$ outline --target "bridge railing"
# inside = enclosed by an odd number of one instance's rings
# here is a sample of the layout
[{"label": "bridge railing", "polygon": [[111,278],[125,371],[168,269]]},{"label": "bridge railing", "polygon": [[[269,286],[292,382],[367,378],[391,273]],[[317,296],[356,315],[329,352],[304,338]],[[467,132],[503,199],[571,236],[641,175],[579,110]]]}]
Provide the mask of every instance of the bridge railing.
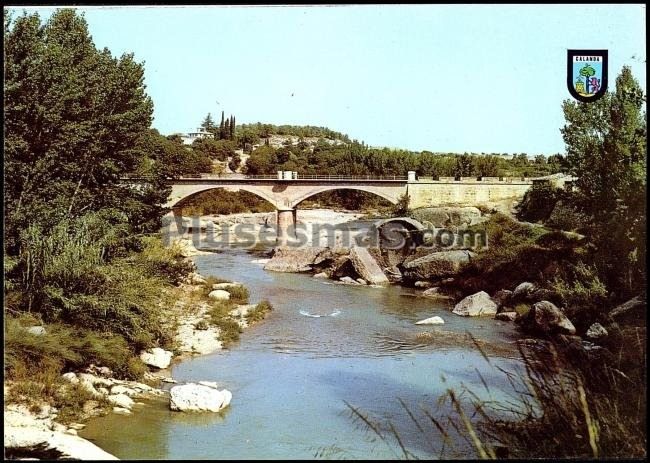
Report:
[{"label": "bridge railing", "polygon": [[[400,175],[385,175],[381,176],[371,175],[308,175],[298,174],[298,175],[286,180],[385,180],[406,181],[408,176]],[[264,180],[284,180],[275,175],[255,175],[233,174],[196,174],[192,175],[185,175],[177,178],[180,179],[239,179]]]}]

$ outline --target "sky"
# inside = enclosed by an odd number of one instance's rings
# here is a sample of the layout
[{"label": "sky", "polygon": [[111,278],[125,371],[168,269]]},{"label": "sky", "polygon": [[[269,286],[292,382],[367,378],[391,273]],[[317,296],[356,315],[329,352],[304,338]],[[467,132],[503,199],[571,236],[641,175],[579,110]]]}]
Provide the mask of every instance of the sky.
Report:
[{"label": "sky", "polygon": [[[482,152],[548,154],[565,152],[559,129],[563,126],[562,100],[570,98],[566,84],[566,49],[608,49],[610,90],[623,65],[629,65],[645,91],[646,87],[645,7],[641,5],[436,5],[297,7],[122,7],[82,8],[97,48],[108,47],[114,55],[133,52],[137,61],[144,61],[147,91],[154,101],[154,127],[164,134],[194,130],[209,111],[219,121],[221,111],[235,115],[237,123],[265,123],[326,126],[370,145],[439,152]],[[47,19],[53,9],[37,8],[40,16]]]}]

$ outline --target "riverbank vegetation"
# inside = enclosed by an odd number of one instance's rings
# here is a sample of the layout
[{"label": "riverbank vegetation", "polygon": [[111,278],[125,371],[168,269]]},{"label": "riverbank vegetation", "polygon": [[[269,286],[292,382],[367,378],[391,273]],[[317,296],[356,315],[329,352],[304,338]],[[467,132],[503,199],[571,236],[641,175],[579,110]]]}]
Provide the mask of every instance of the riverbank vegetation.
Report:
[{"label": "riverbank vegetation", "polygon": [[[443,420],[433,419],[426,429],[416,422],[424,442],[443,442],[439,451],[444,452],[451,434],[458,433],[479,458],[646,458],[647,431],[646,408],[646,282],[646,150],[647,128],[644,108],[645,96],[626,66],[616,79],[616,88],[595,103],[564,102],[565,126],[561,129],[567,148],[567,171],[578,179],[570,189],[558,189],[547,183],[533,186],[519,206],[518,221],[503,214],[493,214],[488,220],[468,228],[473,232],[485,232],[489,247],[479,250],[453,277],[434,282],[442,292],[462,297],[482,291],[491,293],[503,311],[516,311],[519,328],[537,338],[518,341],[524,370],[507,372],[495,365],[514,389],[506,400],[494,400],[487,384],[480,378],[486,390],[449,389],[441,399],[453,412]],[[571,332],[529,330],[525,315],[543,300],[553,302],[571,323]],[[386,442],[391,433],[381,433],[381,425],[353,407],[351,412]],[[394,444],[406,459],[413,457],[393,429]]]},{"label": "riverbank vegetation", "polygon": [[[130,53],[114,58],[109,51],[95,48],[83,17],[72,10],[58,10],[44,24],[36,13],[11,17],[5,9],[5,114],[5,245],[4,250],[5,380],[12,384],[10,399],[17,401],[43,400],[60,409],[62,419],[87,397],[63,381],[60,374],[97,365],[108,367],[117,378],[141,379],[147,369],[137,354],[148,347],[172,347],[172,329],[164,318],[164,308],[175,303],[174,287],[193,269],[176,248],[164,248],[158,232],[165,209],[161,206],[170,192],[164,178],[178,173],[178,166],[193,164],[192,152],[177,149],[151,128],[153,105],[144,87],[144,68]],[[124,175],[147,176],[137,189],[119,181]]]}]

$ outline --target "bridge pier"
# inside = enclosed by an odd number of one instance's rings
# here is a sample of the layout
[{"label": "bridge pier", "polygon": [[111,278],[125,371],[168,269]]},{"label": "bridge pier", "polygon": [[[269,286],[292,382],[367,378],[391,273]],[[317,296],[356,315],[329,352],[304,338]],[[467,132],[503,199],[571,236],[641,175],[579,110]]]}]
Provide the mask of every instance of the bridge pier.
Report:
[{"label": "bridge pier", "polygon": [[276,244],[282,246],[287,244],[287,240],[291,238],[296,238],[296,232],[295,228],[296,222],[296,216],[297,210],[295,209],[277,209],[277,231]]}]

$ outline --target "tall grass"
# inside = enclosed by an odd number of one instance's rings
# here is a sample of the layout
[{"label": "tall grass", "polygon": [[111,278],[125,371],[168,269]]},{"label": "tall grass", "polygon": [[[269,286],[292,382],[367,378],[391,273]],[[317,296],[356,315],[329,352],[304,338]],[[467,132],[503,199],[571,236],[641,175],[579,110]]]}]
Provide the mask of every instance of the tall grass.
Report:
[{"label": "tall grass", "polygon": [[263,300],[255,306],[252,310],[248,311],[245,318],[249,324],[252,324],[260,321],[265,318],[267,313],[274,309],[271,303],[267,300]]},{"label": "tall grass", "polygon": [[156,237],[134,240],[126,236],[126,229],[121,225],[115,225],[103,214],[90,214],[76,219],[64,220],[50,230],[43,230],[33,224],[22,233],[20,253],[8,265],[5,257],[5,276],[11,283],[6,289],[6,306],[9,313],[18,316],[27,312],[46,324],[47,334],[38,337],[22,335],[16,320],[6,324],[5,331],[8,342],[5,357],[10,372],[16,372],[26,365],[48,365],[46,369],[62,371],[68,368],[79,368],[92,363],[108,366],[120,375],[133,378],[142,375],[145,369],[137,357],[138,350],[154,346],[171,347],[171,331],[165,327],[164,305],[173,303],[171,287],[192,270],[174,249],[166,249]]}]

